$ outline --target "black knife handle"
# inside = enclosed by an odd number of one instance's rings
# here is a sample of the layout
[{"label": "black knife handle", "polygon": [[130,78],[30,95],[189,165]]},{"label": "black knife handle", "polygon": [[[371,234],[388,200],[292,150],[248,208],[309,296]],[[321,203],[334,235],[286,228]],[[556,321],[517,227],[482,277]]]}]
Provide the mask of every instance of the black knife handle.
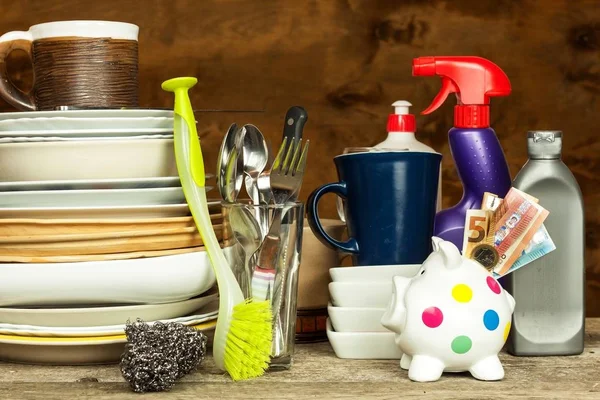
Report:
[{"label": "black knife handle", "polygon": [[287,138],[286,145],[286,149],[293,140],[297,142],[302,138],[302,134],[304,126],[307,121],[308,117],[307,113],[303,107],[297,106],[293,106],[287,111],[284,122],[283,138]]},{"label": "black knife handle", "polygon": [[[284,120],[283,139],[286,139],[285,152],[287,153],[289,147],[293,140],[298,144],[300,139],[302,139],[303,130],[304,126],[308,119],[308,115],[305,109],[299,106],[292,106],[287,112]],[[284,228],[291,220],[287,213],[282,217],[282,224]]]}]

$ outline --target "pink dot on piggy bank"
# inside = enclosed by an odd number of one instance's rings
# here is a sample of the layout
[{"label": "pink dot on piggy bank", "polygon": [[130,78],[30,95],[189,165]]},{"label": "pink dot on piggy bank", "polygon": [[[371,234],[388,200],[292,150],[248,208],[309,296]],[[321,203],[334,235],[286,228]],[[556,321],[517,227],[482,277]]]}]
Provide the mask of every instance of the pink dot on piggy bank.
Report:
[{"label": "pink dot on piggy bank", "polygon": [[443,313],[439,308],[435,307],[429,307],[423,311],[422,316],[422,320],[425,325],[430,328],[435,328],[441,325],[443,318]]},{"label": "pink dot on piggy bank", "polygon": [[489,287],[494,293],[499,294],[501,293],[501,288],[499,284],[493,277],[489,276],[487,278],[487,283]]}]

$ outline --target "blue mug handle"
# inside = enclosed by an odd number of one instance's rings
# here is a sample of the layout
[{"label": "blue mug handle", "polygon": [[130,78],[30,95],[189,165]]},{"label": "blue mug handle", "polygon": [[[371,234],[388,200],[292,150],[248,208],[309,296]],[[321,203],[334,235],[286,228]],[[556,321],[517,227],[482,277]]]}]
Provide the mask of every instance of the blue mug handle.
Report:
[{"label": "blue mug handle", "polygon": [[333,249],[338,249],[344,252],[355,254],[359,253],[359,247],[357,242],[353,237],[344,242],[336,240],[327,234],[320,221],[318,213],[318,204],[322,196],[328,193],[333,193],[345,199],[347,195],[346,186],[346,182],[337,182],[326,184],[314,190],[307,199],[307,217],[308,223],[312,231],[320,242]]}]

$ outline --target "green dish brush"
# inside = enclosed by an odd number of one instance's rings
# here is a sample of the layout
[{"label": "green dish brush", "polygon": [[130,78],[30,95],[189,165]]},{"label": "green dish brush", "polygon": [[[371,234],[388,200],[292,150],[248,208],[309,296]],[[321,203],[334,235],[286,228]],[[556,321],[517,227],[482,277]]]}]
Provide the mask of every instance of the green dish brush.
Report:
[{"label": "green dish brush", "polygon": [[227,371],[234,381],[253,378],[263,375],[269,364],[272,341],[272,311],[268,301],[255,302],[245,298],[231,270],[212,227],[205,191],[205,175],[203,158],[188,90],[197,83],[197,79],[192,77],[180,77],[163,82],[162,89],[175,94],[174,115],[174,142],[176,163],[184,194],[210,259],[216,278],[219,290],[220,301],[218,318],[213,346],[213,355],[217,368]]}]

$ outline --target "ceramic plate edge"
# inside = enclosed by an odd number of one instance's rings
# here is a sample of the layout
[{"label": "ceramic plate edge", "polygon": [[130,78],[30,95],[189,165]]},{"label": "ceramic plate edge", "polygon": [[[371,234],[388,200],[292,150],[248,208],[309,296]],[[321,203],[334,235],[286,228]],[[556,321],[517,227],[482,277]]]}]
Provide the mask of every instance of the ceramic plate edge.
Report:
[{"label": "ceramic plate edge", "polygon": [[[88,337],[63,337],[59,338],[55,337],[23,337],[15,335],[6,335],[0,334],[0,343],[11,344],[34,345],[44,346],[49,345],[56,346],[101,345],[121,343],[125,343],[126,339],[125,335],[102,336]],[[213,320],[208,322],[192,326],[195,330],[206,331],[211,330],[216,327],[217,320]]]},{"label": "ceramic plate edge", "polygon": [[[207,304],[218,298],[218,293],[214,293],[205,296],[201,295],[198,297],[178,302],[155,304],[120,305],[114,306],[106,306],[92,307],[95,313],[98,312],[114,312],[116,307],[118,312],[126,312],[130,311],[134,312],[138,309],[143,307],[146,308],[151,308],[155,306],[170,305],[169,304],[191,302],[205,303]],[[40,310],[53,310],[47,314],[53,314],[55,310],[60,310],[64,312],[77,313],[84,312],[91,308],[85,307],[43,308],[30,308],[8,307],[0,307],[0,311],[11,313],[28,313],[35,314],[40,312]]]},{"label": "ceramic plate edge", "polygon": [[[115,325],[107,326],[105,330],[100,329],[96,330],[65,331],[48,329],[42,329],[36,330],[34,329],[18,328],[19,325],[15,325],[15,328],[4,328],[0,327],[0,335],[25,337],[36,338],[34,337],[59,338],[106,337],[121,335],[124,333],[125,325],[119,327]],[[186,321],[181,317],[155,321],[147,321],[150,325],[157,322],[167,323],[174,322],[180,323],[186,326],[192,326],[217,319],[218,317],[218,310],[215,310],[202,315],[190,316],[195,318]],[[103,328],[101,327],[89,327],[92,328]]]}]

